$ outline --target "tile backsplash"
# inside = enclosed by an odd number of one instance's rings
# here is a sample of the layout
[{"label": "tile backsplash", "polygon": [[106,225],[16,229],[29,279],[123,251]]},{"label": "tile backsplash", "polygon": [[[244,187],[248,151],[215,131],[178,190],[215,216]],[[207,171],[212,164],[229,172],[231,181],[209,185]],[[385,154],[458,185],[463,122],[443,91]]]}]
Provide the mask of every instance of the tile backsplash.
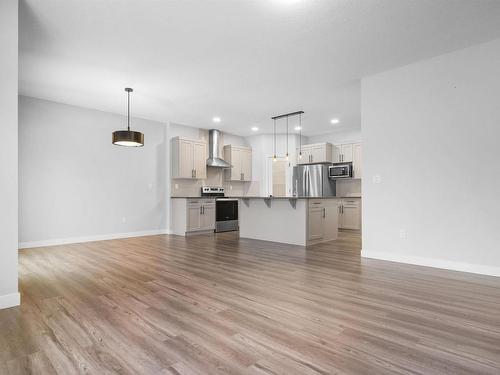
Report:
[{"label": "tile backsplash", "polygon": [[345,197],[354,196],[360,196],[362,191],[361,188],[361,179],[347,179],[343,180],[337,180],[336,183],[336,195],[339,196],[347,196]]}]

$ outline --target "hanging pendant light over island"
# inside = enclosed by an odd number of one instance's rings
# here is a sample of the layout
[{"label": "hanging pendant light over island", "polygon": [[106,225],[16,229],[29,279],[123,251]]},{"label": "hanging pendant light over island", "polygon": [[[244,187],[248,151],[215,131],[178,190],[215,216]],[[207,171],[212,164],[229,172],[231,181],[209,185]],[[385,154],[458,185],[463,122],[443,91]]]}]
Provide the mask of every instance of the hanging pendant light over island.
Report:
[{"label": "hanging pendant light over island", "polygon": [[134,90],[131,88],[125,88],[128,97],[127,106],[127,130],[119,130],[112,133],[112,142],[114,145],[130,147],[140,147],[144,146],[144,134],[140,132],[130,130],[130,94]]},{"label": "hanging pendant light over island", "polygon": [[277,139],[276,124],[276,120],[283,118],[286,118],[286,149],[285,160],[289,162],[289,125],[288,118],[299,115],[299,160],[302,156],[301,139],[302,138],[301,134],[302,126],[301,118],[304,111],[296,111],[294,112],[288,113],[271,117],[273,121],[274,127],[273,132],[274,150],[273,157],[273,161],[277,161],[278,156],[277,155]]}]

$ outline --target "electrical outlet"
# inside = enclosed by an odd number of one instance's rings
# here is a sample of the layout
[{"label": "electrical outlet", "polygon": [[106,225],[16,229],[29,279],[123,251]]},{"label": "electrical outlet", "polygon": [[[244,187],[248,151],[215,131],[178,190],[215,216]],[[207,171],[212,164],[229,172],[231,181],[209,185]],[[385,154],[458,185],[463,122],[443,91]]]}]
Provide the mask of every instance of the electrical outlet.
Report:
[{"label": "electrical outlet", "polygon": [[123,222],[121,223],[125,223],[127,221],[126,217],[122,217],[121,221]]},{"label": "electrical outlet", "polygon": [[399,232],[400,239],[402,239],[406,240],[407,238],[407,233],[405,229],[400,229],[400,234]]},{"label": "electrical outlet", "polygon": [[230,190],[234,189],[233,188],[233,187],[234,186],[230,185]]},{"label": "electrical outlet", "polygon": [[379,175],[374,175],[372,179],[373,183],[378,184],[382,183],[381,182],[381,176]]},{"label": "electrical outlet", "polygon": [[175,187],[175,189],[178,190],[179,186],[176,182]]}]

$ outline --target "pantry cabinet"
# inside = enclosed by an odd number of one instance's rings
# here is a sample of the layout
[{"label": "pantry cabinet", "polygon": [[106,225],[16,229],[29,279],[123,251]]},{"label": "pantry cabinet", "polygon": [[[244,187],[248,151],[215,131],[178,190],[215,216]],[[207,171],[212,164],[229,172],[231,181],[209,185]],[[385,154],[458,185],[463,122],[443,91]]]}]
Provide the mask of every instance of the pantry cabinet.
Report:
[{"label": "pantry cabinet", "polygon": [[172,178],[177,179],[206,179],[206,174],[207,146],[205,142],[181,137],[174,137],[171,142],[172,154]]},{"label": "pantry cabinet", "polygon": [[242,146],[224,145],[224,160],[225,160],[232,165],[232,168],[225,170],[225,176],[226,180],[235,181],[252,181],[252,150],[250,147]]},{"label": "pantry cabinet", "polygon": [[338,233],[338,220],[339,200],[335,199],[310,199],[308,203],[307,232],[307,243],[309,244],[333,240],[337,239]]},{"label": "pantry cabinet", "polygon": [[[303,145],[302,147],[296,149],[297,160],[297,164],[305,164],[327,162],[331,162],[333,159],[333,145],[330,143],[320,143],[316,144]],[[302,153],[302,157],[300,157],[300,152]]]}]

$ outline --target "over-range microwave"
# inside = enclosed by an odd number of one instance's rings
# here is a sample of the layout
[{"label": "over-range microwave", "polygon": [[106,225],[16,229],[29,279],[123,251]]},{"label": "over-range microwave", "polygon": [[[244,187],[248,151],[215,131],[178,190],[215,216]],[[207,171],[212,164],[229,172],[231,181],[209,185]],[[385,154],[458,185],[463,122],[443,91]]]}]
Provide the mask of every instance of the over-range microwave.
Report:
[{"label": "over-range microwave", "polygon": [[334,179],[348,178],[352,178],[353,172],[352,167],[352,163],[348,162],[350,163],[336,163],[328,167],[328,174],[329,178]]}]

